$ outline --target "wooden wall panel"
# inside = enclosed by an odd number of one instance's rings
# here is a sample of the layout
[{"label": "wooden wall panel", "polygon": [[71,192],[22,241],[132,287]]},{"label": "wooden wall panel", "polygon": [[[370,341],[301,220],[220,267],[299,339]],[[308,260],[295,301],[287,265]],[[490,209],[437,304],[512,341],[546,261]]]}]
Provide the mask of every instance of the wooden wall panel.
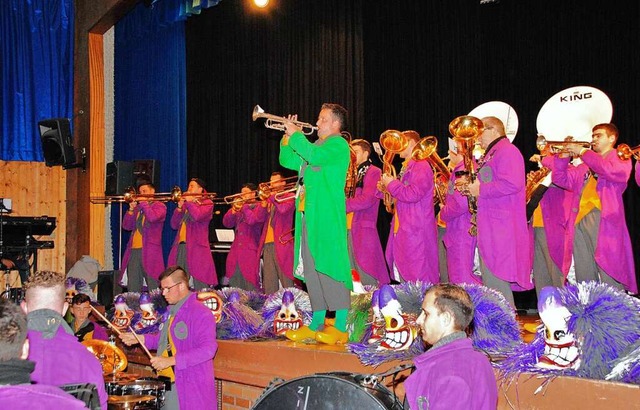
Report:
[{"label": "wooden wall panel", "polygon": [[55,249],[38,250],[38,269],[65,272],[66,236],[67,221],[66,216],[66,172],[60,167],[46,167],[44,162],[38,162],[0,161],[0,197],[12,199],[13,216],[48,216],[57,218],[57,226],[52,235],[39,237],[35,239],[54,240]]}]

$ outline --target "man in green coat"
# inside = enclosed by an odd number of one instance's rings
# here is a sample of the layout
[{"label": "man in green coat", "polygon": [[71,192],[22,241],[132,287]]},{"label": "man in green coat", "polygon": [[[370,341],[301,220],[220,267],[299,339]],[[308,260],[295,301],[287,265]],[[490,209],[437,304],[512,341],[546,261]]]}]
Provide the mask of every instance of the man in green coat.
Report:
[{"label": "man in green coat", "polygon": [[[350,159],[349,143],[340,135],[346,123],[347,112],[341,105],[325,103],[322,107],[316,124],[318,128],[318,140],[311,144],[295,123],[297,116],[289,116],[290,122],[285,123],[286,132],[281,142],[279,159],[282,166],[299,172],[300,180],[296,201],[294,255],[294,275],[306,283],[313,312],[312,323],[297,330],[286,331],[286,338],[297,341],[311,338],[326,344],[347,343],[346,319],[350,303],[350,291],[353,287],[347,244],[345,182]],[[334,326],[325,326],[325,318],[327,310],[336,312]]]}]

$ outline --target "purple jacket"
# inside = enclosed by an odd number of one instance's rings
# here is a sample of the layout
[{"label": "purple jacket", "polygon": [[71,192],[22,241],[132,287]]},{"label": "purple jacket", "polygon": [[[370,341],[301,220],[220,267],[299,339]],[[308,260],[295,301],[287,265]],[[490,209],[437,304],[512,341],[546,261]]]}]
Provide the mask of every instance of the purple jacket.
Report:
[{"label": "purple jacket", "polygon": [[467,283],[481,283],[480,278],[473,274],[474,260],[475,251],[477,240],[476,236],[469,235],[469,229],[471,225],[471,214],[469,210],[467,197],[454,189],[456,180],[455,171],[463,170],[464,166],[464,162],[460,162],[455,168],[451,175],[448,187],[445,206],[441,208],[440,215],[441,220],[446,223],[446,229],[443,237],[443,241],[446,247],[447,267],[449,274],[449,281],[454,284]]},{"label": "purple jacket", "polygon": [[[386,257],[389,268],[392,269],[395,263],[404,281],[413,281],[420,280],[435,283],[439,283],[439,275],[437,233],[433,204],[434,182],[433,174],[430,164],[426,161],[416,161],[410,160],[401,179],[390,182],[387,188],[396,202],[395,207],[396,211],[391,222],[391,228],[386,250]],[[396,217],[400,222],[399,229],[395,237],[393,232]]]},{"label": "purple jacket", "polygon": [[195,202],[184,202],[182,210],[176,208],[173,213],[170,223],[172,229],[177,230],[176,236],[168,257],[168,265],[171,266],[177,264],[177,256],[180,239],[180,229],[184,218],[186,217],[186,256],[189,272],[193,277],[206,284],[215,286],[218,282],[217,276],[211,252],[211,248],[209,240],[209,225],[213,215],[213,202],[209,199],[205,199],[199,204]]},{"label": "purple jacket", "polygon": [[[292,228],[295,209],[295,204],[294,195],[292,194],[290,199],[279,202],[275,201],[273,194],[266,200],[272,207],[271,214],[266,207],[267,218],[262,230],[258,254],[261,255],[269,224],[270,224],[273,230],[275,255],[277,263],[284,274],[290,279],[294,279],[293,272],[293,264],[294,245]],[[282,243],[280,237],[287,243]],[[272,214],[271,218],[268,217]]]},{"label": "purple jacket", "polygon": [[638,166],[638,161],[636,161],[635,166],[635,180],[638,186],[640,186],[640,166]]},{"label": "purple jacket", "polygon": [[631,162],[620,160],[613,149],[603,156],[589,150],[582,155],[583,164],[576,167],[568,167],[569,159],[559,159],[557,169],[553,176],[553,182],[573,192],[568,227],[572,241],[575,222],[579,209],[581,194],[584,184],[585,176],[590,169],[598,175],[596,190],[601,203],[601,217],[595,253],[595,259],[598,265],[609,275],[617,281],[624,285],[625,289],[633,293],[637,293],[637,287],[632,247],[626,223],[622,194],[625,190],[631,173]]},{"label": "purple jacket", "polygon": [[[28,359],[36,363],[35,369],[31,376],[32,382],[58,386],[65,384],[80,383],[92,383],[96,385],[102,408],[107,409],[107,395],[104,382],[101,362],[79,342],[66,323],[57,326],[50,338],[43,332],[33,329],[34,314],[38,314],[40,319],[47,318],[47,323],[53,324],[55,320],[64,322],[63,317],[53,311],[41,310],[28,313],[28,326],[29,354]],[[47,316],[43,316],[46,312]]]},{"label": "purple jacket", "polygon": [[377,222],[380,200],[376,195],[378,182],[381,176],[380,168],[370,165],[364,176],[362,187],[357,187],[354,196],[346,199],[346,213],[353,212],[351,234],[355,259],[364,272],[375,278],[381,285],[390,283],[390,279],[377,229]]},{"label": "purple jacket", "polygon": [[[184,409],[217,409],[217,400],[213,359],[217,351],[216,330],[215,320],[210,310],[197,300],[197,293],[191,293],[176,313],[169,330],[176,348],[175,381],[178,394],[179,408]],[[145,335],[145,343],[149,349],[158,349],[159,333]]]},{"label": "purple jacket", "polygon": [[243,205],[239,212],[234,213],[232,209],[229,209],[223,218],[223,225],[228,228],[235,228],[235,237],[226,260],[226,276],[230,278],[233,274],[236,266],[238,263],[241,272],[246,280],[252,284],[257,290],[261,288],[259,275],[260,267],[259,263],[260,259],[260,240],[264,223],[267,219],[268,215],[266,208],[258,204],[251,204],[247,205]]},{"label": "purple jacket", "polygon": [[[3,409],[20,410],[47,409],[86,409],[84,402],[75,398],[58,387],[42,384],[21,384],[17,385],[8,385],[0,386],[0,404]],[[107,408],[105,402],[103,409]]]},{"label": "purple jacket", "polygon": [[480,254],[490,271],[500,279],[510,282],[513,290],[520,291],[532,289],[531,272],[532,265],[526,216],[524,160],[520,152],[507,138],[502,138],[485,153],[484,165],[477,171],[480,182],[480,191],[477,201],[477,214],[478,246]]},{"label": "purple jacket", "polygon": [[488,359],[484,354],[473,349],[471,339],[463,338],[429,350],[414,359],[416,369],[404,383],[407,398],[411,409],[448,410],[462,409],[467,410],[480,410],[497,409],[497,385],[493,370]]},{"label": "purple jacket", "polygon": [[120,268],[123,274],[127,266],[129,260],[136,223],[138,216],[142,213],[145,217],[144,223],[141,229],[143,246],[142,249],[142,261],[143,267],[146,273],[157,280],[162,272],[165,268],[162,246],[162,232],[167,210],[165,203],[157,202],[139,202],[133,213],[126,211],[122,224],[122,229],[132,231],[122,261]]}]

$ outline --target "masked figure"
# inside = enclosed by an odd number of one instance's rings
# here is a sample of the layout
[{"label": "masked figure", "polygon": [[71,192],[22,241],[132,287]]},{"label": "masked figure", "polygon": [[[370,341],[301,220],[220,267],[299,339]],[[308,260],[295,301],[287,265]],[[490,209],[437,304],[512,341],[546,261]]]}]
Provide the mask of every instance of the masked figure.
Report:
[{"label": "masked figure", "polygon": [[140,294],[139,304],[138,319],[133,326],[137,333],[154,333],[158,331],[162,323],[166,321],[169,316],[169,311],[167,307],[167,303],[158,288],[150,293],[144,292]]},{"label": "masked figure", "polygon": [[269,296],[265,302],[261,310],[262,316],[264,323],[260,335],[267,337],[272,337],[283,336],[287,329],[296,330],[302,326],[310,323],[312,313],[309,298],[307,293],[295,287],[288,287],[290,288],[281,289]]},{"label": "masked figure", "polygon": [[221,322],[222,316],[222,310],[223,304],[222,299],[218,293],[214,289],[206,288],[198,292],[197,299],[207,307],[212,313],[217,323]]},{"label": "masked figure", "polygon": [[70,277],[65,280],[65,299],[70,305],[73,298],[76,294],[81,293],[87,294],[90,298],[92,302],[95,302],[96,298],[91,288],[85,280],[71,277]]},{"label": "masked figure", "polygon": [[117,295],[114,300],[114,307],[109,319],[115,327],[122,331],[127,331],[130,326],[139,320],[140,314],[136,314],[136,312],[131,305],[135,304],[137,305],[139,298],[139,294],[135,292],[127,292],[122,294]]}]

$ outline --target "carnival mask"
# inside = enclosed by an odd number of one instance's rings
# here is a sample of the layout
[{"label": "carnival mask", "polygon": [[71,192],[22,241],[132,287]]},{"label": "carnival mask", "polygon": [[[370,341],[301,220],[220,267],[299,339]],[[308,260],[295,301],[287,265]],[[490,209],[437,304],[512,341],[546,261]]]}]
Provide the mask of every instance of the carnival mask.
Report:
[{"label": "carnival mask", "polygon": [[580,353],[576,343],[574,335],[568,331],[567,323],[572,314],[569,311],[562,303],[558,290],[554,287],[544,287],[540,293],[538,307],[539,313],[545,327],[545,347],[543,355],[538,360],[538,367],[553,369],[557,369],[578,368],[580,363]]}]

